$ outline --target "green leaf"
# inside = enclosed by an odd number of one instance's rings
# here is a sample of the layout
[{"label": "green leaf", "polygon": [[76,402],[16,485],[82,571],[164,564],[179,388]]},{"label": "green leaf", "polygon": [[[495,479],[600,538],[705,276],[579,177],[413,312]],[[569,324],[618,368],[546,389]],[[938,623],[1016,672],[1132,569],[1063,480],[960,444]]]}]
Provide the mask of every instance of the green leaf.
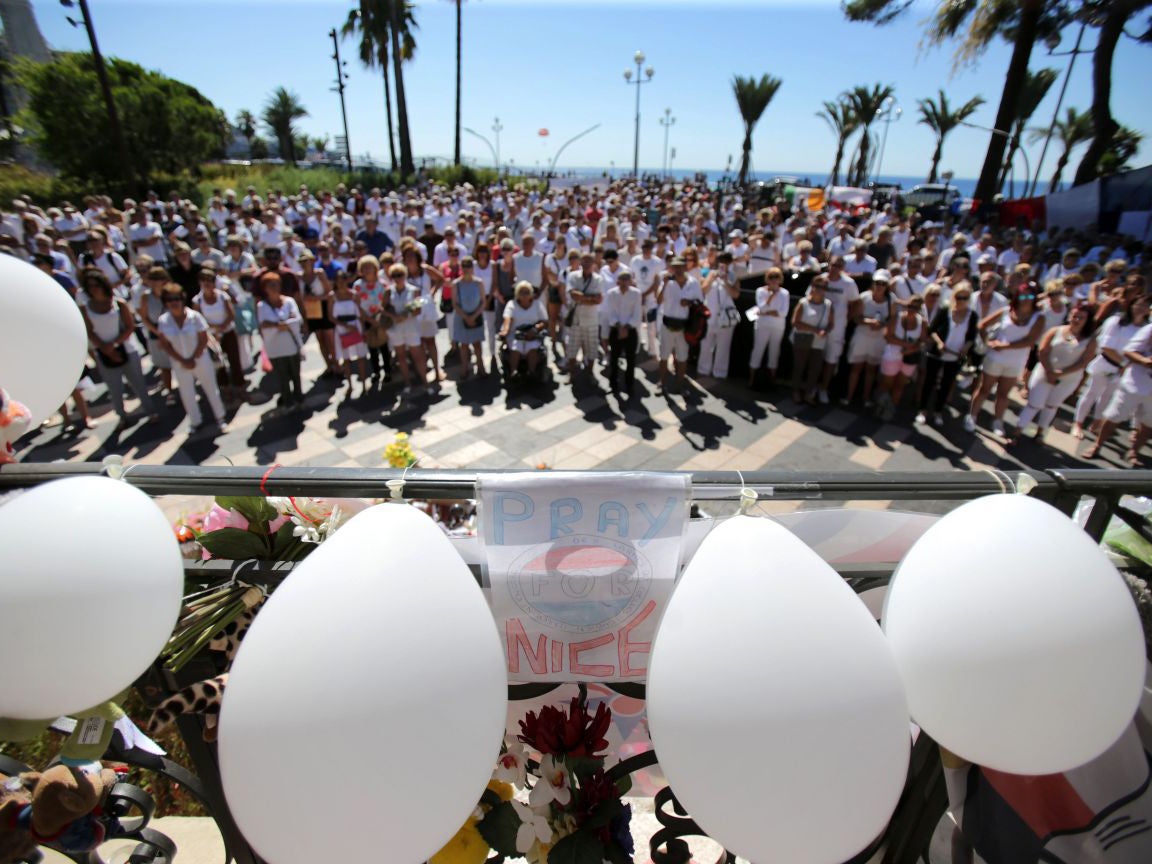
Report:
[{"label": "green leaf", "polygon": [[258,531],[263,527],[262,533],[266,533],[267,523],[275,519],[279,514],[266,498],[257,496],[218,496],[215,500],[220,507],[238,512],[250,523],[250,531],[254,528]]},{"label": "green leaf", "polygon": [[599,757],[579,757],[567,756],[564,760],[570,772],[578,778],[587,777],[603,767],[603,760]]},{"label": "green leaf", "polygon": [[502,802],[489,811],[486,815],[477,825],[478,831],[491,848],[504,855],[514,857],[518,855],[516,848],[516,835],[521,822],[510,802]]},{"label": "green leaf", "polygon": [[610,799],[601,803],[590,815],[583,828],[588,829],[596,829],[608,826],[623,810],[623,803],[618,799]]},{"label": "green leaf", "polygon": [[270,551],[266,541],[251,532],[235,528],[224,528],[201,535],[199,543],[215,558],[233,560],[268,559]]},{"label": "green leaf", "polygon": [[591,832],[582,829],[561,839],[550,851],[548,857],[548,864],[600,864],[603,860],[604,848],[597,837]]},{"label": "green leaf", "polygon": [[294,544],[298,542],[293,533],[295,526],[290,520],[283,524],[272,537],[272,557],[276,560],[291,560],[287,554]]},{"label": "green leaf", "polygon": [[631,790],[633,785],[632,779],[630,775],[626,775],[616,780],[616,788],[620,797],[626,797]]}]

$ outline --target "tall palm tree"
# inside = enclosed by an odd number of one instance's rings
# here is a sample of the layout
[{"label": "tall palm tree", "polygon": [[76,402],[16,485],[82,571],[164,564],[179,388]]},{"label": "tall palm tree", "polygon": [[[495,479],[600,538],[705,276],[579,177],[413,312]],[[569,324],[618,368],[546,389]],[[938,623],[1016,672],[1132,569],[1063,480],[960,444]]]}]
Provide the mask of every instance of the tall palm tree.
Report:
[{"label": "tall palm tree", "polygon": [[852,175],[851,185],[860,186],[866,182],[867,168],[869,163],[871,142],[870,127],[877,117],[885,102],[894,92],[894,88],[890,85],[875,84],[871,89],[866,86],[857,86],[842,95],[851,106],[862,132],[859,148],[859,156],[854,173]]},{"label": "tall palm tree", "polygon": [[936,135],[936,143],[927,183],[935,183],[943,146],[946,136],[970,117],[985,101],[982,97],[976,96],[954,110],[949,105],[945,92],[940,88],[938,100],[926,99],[918,100],[920,115],[919,123],[928,126]]},{"label": "tall palm tree", "polygon": [[[1046,68],[1034,72],[1029,69],[1020,93],[1007,151],[996,188],[1001,191],[1010,172],[1016,154],[1020,147],[1022,135],[1029,120],[1058,76],[1057,69]],[[1014,189],[1009,196],[1014,197]]]},{"label": "tall palm tree", "polygon": [[237,112],[234,125],[247,142],[250,153],[251,152],[253,141],[256,135],[257,129],[257,118],[248,109],[244,109]]},{"label": "tall palm tree", "polygon": [[1124,125],[1120,124],[1103,156],[1097,166],[1099,176],[1105,176],[1129,170],[1128,162],[1135,156],[1145,136],[1141,133],[1134,130]]},{"label": "tall palm tree", "polygon": [[[1080,112],[1073,108],[1067,108],[1065,118],[1056,120],[1053,129],[1053,135],[1062,144],[1062,150],[1048,190],[1051,194],[1058,189],[1064,171],[1070,159],[1072,150],[1093,137],[1092,115],[1088,112]],[[1030,141],[1035,142],[1044,139],[1048,134],[1048,128],[1035,128],[1030,131]]]},{"label": "tall palm tree", "polygon": [[397,97],[397,109],[400,143],[400,168],[403,175],[409,175],[415,172],[411,143],[402,65],[405,60],[411,58],[415,50],[415,42],[411,32],[417,27],[413,13],[414,5],[406,0],[371,0],[388,8],[390,25],[389,31],[392,53],[393,71]]},{"label": "tall palm tree", "polygon": [[279,144],[281,157],[290,165],[295,165],[295,144],[297,132],[294,127],[295,122],[310,115],[296,94],[280,86],[274,91],[264,107],[261,116],[264,123],[276,138]]},{"label": "tall palm tree", "polygon": [[465,0],[450,0],[456,6],[456,92],[455,115],[454,154],[454,164],[458,166],[461,164],[461,91],[462,49],[462,5]]},{"label": "tall palm tree", "polygon": [[746,184],[750,165],[752,145],[752,130],[775,95],[782,83],[780,79],[765,74],[758,80],[753,77],[734,76],[732,86],[744,126],[744,135],[741,164],[737,182],[742,186]]},{"label": "tall palm tree", "polygon": [[817,112],[816,116],[824,120],[830,127],[837,137],[836,153],[832,170],[827,185],[834,186],[838,184],[840,168],[847,139],[855,132],[858,126],[858,120],[851,106],[844,98],[836,102],[828,101],[823,102],[823,110]]},{"label": "tall palm tree", "polygon": [[[398,167],[396,152],[389,65],[391,52],[391,0],[360,0],[358,8],[350,10],[341,30],[343,36],[359,35],[358,55],[361,63],[368,69],[380,68],[383,78],[389,153],[392,171],[396,171]],[[408,60],[416,46],[407,33],[408,47]]]}]

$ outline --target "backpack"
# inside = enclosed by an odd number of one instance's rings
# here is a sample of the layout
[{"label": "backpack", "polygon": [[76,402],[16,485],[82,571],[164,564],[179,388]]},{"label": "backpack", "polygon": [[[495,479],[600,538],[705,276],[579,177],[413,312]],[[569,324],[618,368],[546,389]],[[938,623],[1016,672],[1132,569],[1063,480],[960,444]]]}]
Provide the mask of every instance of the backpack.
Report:
[{"label": "backpack", "polygon": [[708,332],[708,323],[711,313],[705,304],[695,301],[688,309],[687,323],[685,329],[685,341],[691,346],[699,345]]}]

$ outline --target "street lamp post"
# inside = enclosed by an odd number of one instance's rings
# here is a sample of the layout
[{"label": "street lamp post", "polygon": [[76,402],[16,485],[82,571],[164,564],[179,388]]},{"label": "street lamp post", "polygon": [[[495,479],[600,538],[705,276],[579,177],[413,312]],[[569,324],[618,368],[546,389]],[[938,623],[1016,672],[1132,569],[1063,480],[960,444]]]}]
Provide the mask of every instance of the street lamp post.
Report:
[{"label": "street lamp post", "polygon": [[463,131],[468,133],[482,140],[488,147],[492,154],[497,172],[499,172],[499,161],[498,150],[494,148],[491,141],[483,135],[468,127],[462,127]]},{"label": "street lamp post", "polygon": [[337,78],[335,90],[339,93],[344,132],[345,153],[348,173],[351,173],[353,169],[344,91],[345,87],[344,81],[351,76],[344,72],[344,64],[340,61],[339,48],[339,41],[336,29],[334,28],[329,31],[334,47],[333,59],[336,65]]},{"label": "street lamp post", "polygon": [[885,107],[884,120],[885,124],[884,133],[877,163],[877,168],[875,178],[876,183],[881,181],[882,167],[889,127],[893,119],[898,120],[902,114],[902,109],[896,103],[895,97],[889,96],[885,101]]},{"label": "street lamp post", "polygon": [[491,128],[495,135],[495,147],[494,152],[497,172],[500,172],[500,159],[499,155],[500,149],[500,133],[504,127],[501,123],[498,117],[494,117],[494,122]]},{"label": "street lamp post", "polygon": [[659,121],[664,128],[664,147],[663,170],[664,175],[667,176],[669,171],[669,162],[668,158],[669,144],[669,134],[671,126],[676,122],[676,118],[672,116],[670,108],[666,108],[663,116]]},{"label": "street lamp post", "polygon": [[[640,125],[640,85],[649,81],[654,74],[654,68],[649,65],[646,69],[642,69],[646,57],[642,51],[637,50],[633,58],[636,65],[635,79],[636,93],[634,148],[633,176],[638,178],[638,156]],[[632,83],[633,73],[631,69],[625,69],[623,74],[627,85]]]}]

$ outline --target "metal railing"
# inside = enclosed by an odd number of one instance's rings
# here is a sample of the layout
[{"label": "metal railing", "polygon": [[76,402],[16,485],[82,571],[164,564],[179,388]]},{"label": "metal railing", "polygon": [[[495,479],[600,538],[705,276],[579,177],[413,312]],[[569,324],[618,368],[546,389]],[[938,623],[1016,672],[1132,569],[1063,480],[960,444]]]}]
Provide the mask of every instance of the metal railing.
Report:
[{"label": "metal railing", "polygon": [[[1070,516],[1085,497],[1094,502],[1084,530],[1099,541],[1113,514],[1132,522],[1132,515],[1119,505],[1122,495],[1152,495],[1152,470],[1085,470],[1030,471],[870,472],[715,471],[691,473],[693,502],[738,502],[743,488],[753,488],[763,501],[851,502],[865,499],[912,503],[963,501],[991,494],[1020,491],[1046,501]],[[134,464],[118,469],[120,478],[151,495],[248,495],[389,498],[388,481],[403,479],[403,498],[420,500],[462,500],[476,497],[476,481],[507,471],[356,469],[289,467],[196,467]],[[906,788],[886,831],[858,860],[885,846],[884,861],[904,863],[925,857],[931,837],[948,804],[936,743],[922,733],[913,752]],[[196,772],[195,790],[220,826],[229,858],[240,864],[260,864],[261,860],[248,845],[231,816],[223,794],[215,745],[204,742],[202,719],[186,715],[176,720]],[[653,839],[653,861],[681,864],[689,860],[688,848],[680,838],[702,833],[665,787],[657,797],[661,829]],[[0,492],[34,486],[61,478],[107,474],[113,469],[97,463],[0,465]],[[176,674],[158,664],[136,685],[152,706],[186,686],[220,673],[210,657],[203,655]],[[891,565],[840,566],[837,571],[859,592],[888,583]],[[290,563],[246,562],[244,580],[274,585],[292,571]],[[185,573],[191,581],[229,578],[234,572],[233,561],[187,561]],[[562,682],[509,685],[511,700],[533,699],[561,686]],[[625,761],[615,771],[631,771],[650,766],[658,761],[652,752]],[[612,690],[643,699],[643,683],[607,684]],[[119,753],[114,757],[133,762],[132,754]],[[139,767],[161,770],[143,760]],[[721,860],[734,860],[726,852]]]}]

